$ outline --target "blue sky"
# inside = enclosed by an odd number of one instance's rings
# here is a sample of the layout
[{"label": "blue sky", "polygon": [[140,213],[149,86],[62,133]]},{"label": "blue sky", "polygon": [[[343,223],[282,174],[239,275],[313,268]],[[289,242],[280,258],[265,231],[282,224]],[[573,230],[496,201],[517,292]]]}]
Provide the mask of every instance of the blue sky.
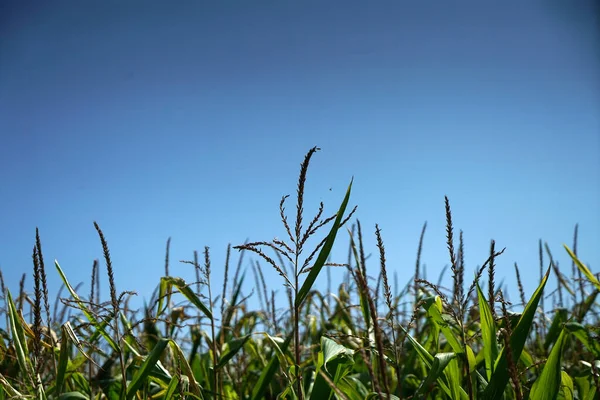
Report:
[{"label": "blue sky", "polygon": [[[513,262],[519,262],[528,296],[538,283],[538,238],[547,241],[564,270],[571,268],[561,243],[571,243],[574,223],[580,223],[579,254],[597,272],[600,259],[600,50],[597,7],[591,2],[463,2],[459,4],[391,2],[235,2],[224,2],[105,2],[93,4],[76,2],[3,3],[0,13],[0,264],[8,287],[16,293],[21,274],[26,272],[31,289],[31,255],[36,225],[40,230],[53,299],[60,281],[50,262],[57,258],[73,283],[84,282],[82,293],[88,293],[92,261],[103,256],[93,221],[100,223],[110,246],[118,290],[134,290],[148,299],[164,269],[165,242],[171,236],[171,273],[192,280],[191,267],[177,262],[210,245],[215,285],[220,285],[226,245],[285,236],[277,211],[281,195],[295,193],[300,161],[311,146],[321,146],[309,169],[305,208],[309,219],[323,200],[329,213],[336,212],[349,182],[354,177],[351,205],[357,204],[369,252],[375,252],[374,224],[380,223],[387,251],[388,269],[397,273],[402,286],[411,278],[422,222],[429,221],[422,260],[432,281],[448,262],[445,240],[444,194],[450,197],[456,232],[464,230],[468,274],[487,259],[490,238],[508,249],[498,261],[497,275],[514,287]],[[335,261],[346,261],[347,237],[343,232],[333,253]],[[267,282],[280,291],[282,279],[265,266]],[[375,257],[368,266],[374,276],[378,269]]]}]

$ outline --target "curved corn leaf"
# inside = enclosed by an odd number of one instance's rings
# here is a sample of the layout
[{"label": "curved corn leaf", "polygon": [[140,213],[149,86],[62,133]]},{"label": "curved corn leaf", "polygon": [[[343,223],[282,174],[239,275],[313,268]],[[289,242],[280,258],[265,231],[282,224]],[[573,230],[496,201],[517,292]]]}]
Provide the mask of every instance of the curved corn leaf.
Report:
[{"label": "curved corn leaf", "polygon": [[564,347],[568,337],[568,331],[564,328],[553,347],[540,375],[534,384],[531,390],[529,400],[555,400],[557,397],[560,390],[561,382],[561,366],[560,364]]},{"label": "curved corn leaf", "polygon": [[28,356],[29,352],[26,341],[23,326],[25,323],[17,310],[9,290],[7,288],[6,292],[10,325],[15,350],[17,354],[17,358],[20,369],[25,375],[29,381],[30,385],[33,386],[33,366],[31,360]]},{"label": "curved corn leaf", "polygon": [[69,392],[61,394],[58,398],[60,400],[89,400],[89,397],[80,392],[76,391],[72,391],[74,392]]},{"label": "curved corn leaf", "polygon": [[105,328],[107,324],[106,323],[98,322],[93,313],[87,307],[84,302],[80,299],[78,295],[70,284],[65,275],[57,260],[55,260],[55,266],[65,286],[68,290],[78,307],[94,327],[106,340],[112,349],[116,352],[120,352],[120,347],[106,331]]},{"label": "curved corn leaf", "polygon": [[442,373],[451,360],[456,357],[456,353],[439,353],[434,356],[431,367],[429,373],[426,378],[421,384],[418,389],[415,395],[418,399],[421,394],[422,394],[424,390],[428,390],[431,385],[440,378]]},{"label": "curved corn leaf", "polygon": [[[515,361],[519,359],[530,331],[538,304],[542,296],[543,290],[547,282],[550,272],[549,267],[540,284],[527,304],[510,338],[510,346],[513,353],[509,355]],[[499,400],[503,396],[505,388],[509,380],[508,363],[506,349],[503,348],[496,361],[494,368],[494,372],[484,392],[483,397],[487,400]]]},{"label": "curved corn leaf", "polygon": [[437,325],[444,335],[444,336],[454,352],[458,354],[464,353],[464,349],[452,330],[450,325],[442,313],[442,302],[438,295],[424,300],[423,306],[427,313],[431,321]]},{"label": "curved corn leaf", "polygon": [[577,257],[571,250],[568,246],[564,245],[563,245],[567,252],[579,269],[594,286],[599,290],[600,290],[600,282],[594,275]]},{"label": "curved corn leaf", "polygon": [[[345,398],[345,394],[340,389],[338,385],[340,381],[351,369],[354,362],[353,357],[354,351],[343,346],[331,339],[326,337],[321,337],[321,349],[318,354],[318,359],[316,365],[316,369],[314,381],[310,395],[310,400],[330,399],[334,392],[338,397]],[[344,397],[339,396],[341,393]]]},{"label": "curved corn leaf", "polygon": [[572,379],[565,371],[561,371],[561,380],[560,391],[557,398],[560,400],[574,400],[574,384]]},{"label": "curved corn leaf", "polygon": [[577,314],[577,322],[583,322],[587,313],[589,312],[595,302],[596,298],[600,292],[600,290],[596,289],[583,301],[576,306]]},{"label": "curved corn leaf", "polygon": [[550,327],[546,335],[546,339],[544,343],[544,350],[548,350],[555,341],[559,336],[562,331],[564,323],[568,320],[568,310],[565,308],[558,308],[556,311]]},{"label": "curved corn leaf", "polygon": [[[444,370],[442,375],[437,380],[438,384],[447,395],[454,400],[461,400],[468,399],[468,395],[460,386],[460,382],[456,383],[456,378],[451,372],[449,375],[448,371]],[[400,329],[404,332],[407,338],[427,368],[431,369],[434,362],[434,356],[429,353],[417,340],[412,337],[404,327],[400,325]],[[457,397],[455,389],[459,392]],[[456,368],[458,368],[457,364]]]},{"label": "curved corn leaf", "polygon": [[327,337],[323,336],[321,339],[321,351],[323,354],[323,366],[327,371],[327,363],[339,357],[345,357],[351,361],[353,356],[354,351],[346,347]]},{"label": "curved corn leaf", "polygon": [[247,335],[241,338],[237,338],[232,340],[226,344],[227,348],[225,352],[221,357],[218,364],[216,365],[215,369],[219,369],[226,365],[244,345],[250,337],[250,335]]},{"label": "curved corn leaf", "polygon": [[573,322],[568,322],[563,326],[571,332],[595,357],[600,358],[600,343],[591,336],[590,333],[582,324]]},{"label": "curved corn leaf", "polygon": [[[0,382],[1,386],[0,389],[3,389],[10,397],[17,398],[24,398],[26,397],[22,394],[10,384],[4,376],[0,372]],[[5,393],[1,393],[2,395]]]},{"label": "curved corn leaf", "polygon": [[181,294],[185,297],[203,313],[207,317],[212,321],[213,319],[212,313],[201,301],[184,279],[177,277],[166,276],[161,278],[159,293],[159,300],[157,312],[157,315],[162,314],[164,306],[164,299],[167,293],[170,293],[172,286],[175,286]]},{"label": "curved corn leaf", "polygon": [[[273,378],[279,367],[280,363],[278,356],[273,355],[270,360],[266,367],[262,371],[258,381],[255,386],[252,392],[252,400],[257,400],[263,398],[269,384]],[[273,342],[277,351],[284,354],[293,338],[293,334],[289,334],[282,345],[278,346]]]},{"label": "curved corn leaf", "polygon": [[173,398],[179,383],[179,379],[176,375],[172,377],[170,382],[165,392],[164,396],[164,400],[170,400]]},{"label": "curved corn leaf", "polygon": [[126,398],[129,400],[133,398],[138,390],[146,383],[148,377],[158,361],[164,350],[169,343],[169,339],[160,339],[154,348],[144,361],[140,367],[136,372],[127,388],[127,393]]},{"label": "curved corn leaf", "polygon": [[187,360],[185,355],[182,350],[176,342],[172,340],[169,341],[172,350],[180,365],[182,374],[187,377],[191,392],[195,396],[200,397],[202,396],[200,387],[196,381],[191,367]]},{"label": "curved corn leaf", "polygon": [[82,355],[89,361],[97,366],[96,362],[85,352],[82,342],[80,341],[72,327],[70,321],[67,321],[62,327],[63,332],[66,333],[70,340],[77,348]]},{"label": "curved corn leaf", "polygon": [[301,307],[318,275],[326,262],[333,245],[345,211],[349,200],[352,184],[352,180],[349,185],[343,201],[339,209],[335,220],[329,234],[328,235],[325,243],[321,249],[317,258],[307,277],[301,287],[295,300],[295,307]]}]

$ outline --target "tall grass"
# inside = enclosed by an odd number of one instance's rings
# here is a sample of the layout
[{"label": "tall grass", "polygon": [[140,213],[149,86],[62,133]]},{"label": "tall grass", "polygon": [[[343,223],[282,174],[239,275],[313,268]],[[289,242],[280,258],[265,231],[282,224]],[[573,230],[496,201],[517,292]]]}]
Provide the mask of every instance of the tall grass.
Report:
[{"label": "tall grass", "polygon": [[[130,309],[127,303],[134,292],[117,292],[118,266],[113,266],[106,237],[96,222],[107,273],[101,274],[99,261],[93,261],[90,290],[86,298],[79,295],[79,285],[72,286],[58,261],[54,265],[63,282],[52,315],[40,234],[37,228],[32,252],[33,290],[28,292],[23,275],[15,298],[5,283],[0,270],[1,308],[7,328],[0,331],[0,398],[73,399],[409,399],[596,399],[600,398],[599,279],[578,257],[576,225],[572,249],[564,247],[572,266],[567,277],[547,245],[539,242],[540,278],[534,293],[524,293],[519,265],[514,264],[519,302],[516,308],[508,301],[506,289],[495,281],[503,253],[491,239],[488,258],[476,269],[473,280],[466,279],[464,258],[467,244],[460,230],[456,247],[450,200],[446,197],[439,213],[446,221],[446,242],[453,282],[448,289],[427,279],[421,257],[427,224],[421,228],[414,273],[403,289],[390,283],[389,271],[405,271],[404,266],[389,265],[384,244],[385,226],[375,225],[373,239],[379,258],[372,266],[368,256],[369,235],[358,219],[345,229],[357,209],[348,210],[352,181],[335,213],[326,215],[323,203],[312,217],[305,216],[305,190],[310,162],[319,149],[311,148],[300,165],[292,222],[286,210],[287,195],[281,198],[278,214],[284,237],[226,247],[223,287],[216,291],[211,284],[213,270],[209,248],[204,248],[202,263],[196,250],[191,261],[181,261],[195,269],[194,283],[172,275],[169,237],[165,251],[165,273],[140,313]],[[317,290],[315,284],[324,269],[345,268],[346,276],[336,289],[327,273],[327,290]],[[348,240],[348,260],[344,263],[329,262],[333,244]],[[263,267],[272,268],[279,274],[286,293],[277,293],[277,284],[266,280]],[[109,299],[101,302],[99,281],[108,279]],[[248,264],[254,275],[254,288],[247,292],[246,271]],[[548,309],[544,303],[544,293],[558,299],[554,308]],[[236,267],[231,269],[232,250],[239,250]],[[259,296],[259,308],[252,308],[249,296]],[[556,278],[557,288],[548,287],[550,273]]]}]

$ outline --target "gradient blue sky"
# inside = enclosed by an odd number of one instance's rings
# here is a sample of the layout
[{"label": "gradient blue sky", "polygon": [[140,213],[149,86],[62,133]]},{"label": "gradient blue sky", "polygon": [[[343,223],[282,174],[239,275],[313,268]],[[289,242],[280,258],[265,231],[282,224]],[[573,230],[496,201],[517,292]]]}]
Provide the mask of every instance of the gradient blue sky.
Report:
[{"label": "gradient blue sky", "polygon": [[[419,233],[424,221],[429,221],[422,258],[433,281],[448,262],[445,240],[444,194],[450,197],[456,231],[464,230],[468,274],[487,258],[490,238],[508,249],[498,261],[497,276],[514,286],[513,262],[520,264],[529,295],[538,281],[538,239],[546,240],[564,269],[571,270],[561,243],[571,243],[574,224],[580,223],[579,254],[597,272],[600,259],[600,38],[598,6],[592,1],[458,2],[335,2],[68,2],[5,2],[0,5],[0,264],[8,287],[16,293],[20,276],[26,271],[31,289],[31,253],[36,225],[40,230],[53,298],[60,282],[51,262],[57,258],[73,283],[85,282],[81,293],[88,293],[92,260],[103,256],[93,221],[99,222],[110,245],[118,290],[134,290],[148,299],[164,269],[165,241],[172,236],[171,273],[193,279],[191,267],[177,262],[210,245],[215,285],[220,285],[226,245],[286,236],[277,214],[280,196],[295,193],[300,161],[311,146],[320,145],[309,171],[305,209],[311,216],[322,199],[329,213],[335,212],[352,177],[354,182],[351,204],[358,204],[369,253],[375,251],[374,224],[381,224],[390,270],[398,273],[402,287],[412,276]],[[342,233],[333,254],[335,261],[346,261],[347,236]],[[281,290],[281,278],[265,267],[268,283]],[[379,265],[374,257],[368,267],[374,276]]]}]

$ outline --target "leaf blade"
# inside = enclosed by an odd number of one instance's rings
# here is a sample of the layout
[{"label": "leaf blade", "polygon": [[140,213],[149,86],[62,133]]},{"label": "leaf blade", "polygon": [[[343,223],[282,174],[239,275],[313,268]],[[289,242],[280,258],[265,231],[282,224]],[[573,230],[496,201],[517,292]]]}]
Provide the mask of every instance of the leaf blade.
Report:
[{"label": "leaf blade", "polygon": [[336,218],[324,245],[321,249],[317,258],[307,277],[301,287],[295,301],[295,306],[300,307],[303,303],[322,268],[326,262],[333,245],[345,211],[348,204],[352,186],[352,180],[348,187],[346,194],[337,214]]}]

